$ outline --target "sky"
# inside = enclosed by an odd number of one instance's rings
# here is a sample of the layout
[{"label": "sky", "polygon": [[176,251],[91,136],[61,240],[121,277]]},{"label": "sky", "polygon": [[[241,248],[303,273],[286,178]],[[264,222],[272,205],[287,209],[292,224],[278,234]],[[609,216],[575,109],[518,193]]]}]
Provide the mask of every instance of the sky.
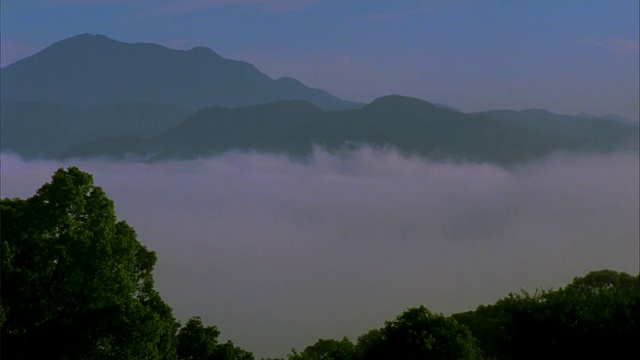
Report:
[{"label": "sky", "polygon": [[[117,216],[134,227],[141,242],[159,255],[154,275],[157,289],[181,322],[196,314],[220,329],[222,336],[260,357],[284,357],[293,346],[300,350],[321,338],[352,338],[380,327],[407,308],[423,304],[433,312],[451,314],[494,302],[513,291],[558,288],[591,270],[607,268],[637,275],[640,231],[640,162],[637,154],[576,155],[560,154],[509,169],[486,164],[445,164],[365,148],[345,156],[317,151],[307,164],[274,155],[229,153],[212,159],[154,164],[89,161],[26,161],[2,152],[0,197],[30,197],[59,167],[75,165],[90,173],[115,204]],[[178,49],[207,46],[226,58],[248,61],[272,78],[290,76],[349,100],[366,102],[393,93],[449,105],[464,111],[541,108],[560,113],[617,114],[636,121],[639,116],[639,2],[635,0],[443,1],[253,0],[1,0],[0,61],[3,67],[37,52],[54,42],[83,33],[102,34],[123,42],[151,42]]]},{"label": "sky", "polygon": [[482,304],[491,304],[509,293],[561,287],[592,270],[611,269],[637,275],[640,231],[639,183],[640,163],[637,153],[575,156],[563,154],[508,170],[488,164],[446,164],[399,156],[395,151],[374,151],[365,148],[348,156],[331,155],[318,150],[310,163],[296,163],[283,156],[231,153],[211,159],[151,164],[95,161],[27,161],[2,153],[2,197],[30,197],[60,166],[77,166],[93,175],[95,181],[115,203],[116,215],[135,229],[141,242],[159,255],[154,274],[156,288],[183,324],[191,316],[200,315],[206,325],[217,324],[223,341],[229,340],[261,357],[283,357],[294,347],[301,351],[321,338],[341,339],[345,334],[352,340],[402,313],[406,308],[423,305],[433,312],[448,314],[471,310]]},{"label": "sky", "polygon": [[567,0],[559,1],[441,0],[407,1],[293,0],[2,0],[1,5],[1,63],[3,67],[36,52],[57,41],[83,33],[102,34],[123,42],[151,42],[178,49],[207,46],[226,58],[248,61],[271,77],[291,76],[312,87],[321,88],[345,99],[366,102],[388,94],[406,95],[452,106],[466,112],[503,108],[512,109],[544,108],[554,112],[570,114],[587,113],[596,115],[615,114],[634,120],[639,119],[639,2],[635,0]]}]

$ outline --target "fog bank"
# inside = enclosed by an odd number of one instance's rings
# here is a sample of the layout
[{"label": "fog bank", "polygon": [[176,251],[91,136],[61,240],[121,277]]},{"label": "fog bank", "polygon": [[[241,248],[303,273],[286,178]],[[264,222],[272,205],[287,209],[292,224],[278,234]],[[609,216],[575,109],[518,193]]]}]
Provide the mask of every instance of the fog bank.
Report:
[{"label": "fog bank", "polygon": [[140,241],[158,254],[155,277],[158,290],[180,320],[199,314],[206,324],[217,324],[223,336],[260,357],[283,356],[293,347],[301,348],[323,338],[355,337],[398,315],[405,308],[423,304],[432,311],[446,314],[474,309],[478,304],[491,303],[513,290],[558,287],[589,271],[606,268],[633,273],[639,272],[639,159],[637,154],[586,156],[558,155],[544,161],[508,170],[491,165],[475,164],[457,165],[432,163],[416,158],[405,158],[392,151],[378,153],[366,148],[348,157],[317,152],[310,164],[291,162],[285,157],[257,154],[231,154],[211,159],[155,164],[70,161],[63,163],[24,160],[2,153],[2,197],[29,197],[60,167],[74,165],[93,174],[94,180],[115,203],[117,216],[135,228]]}]

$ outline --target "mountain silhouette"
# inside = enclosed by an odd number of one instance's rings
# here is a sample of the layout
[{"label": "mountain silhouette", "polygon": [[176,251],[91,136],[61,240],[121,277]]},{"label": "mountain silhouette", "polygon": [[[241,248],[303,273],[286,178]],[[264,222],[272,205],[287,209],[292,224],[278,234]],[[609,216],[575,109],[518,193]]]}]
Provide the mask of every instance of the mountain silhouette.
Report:
[{"label": "mountain silhouette", "polygon": [[186,51],[169,49],[156,44],[132,44],[116,41],[102,35],[83,34],[57,42],[34,55],[11,64],[1,70],[2,99],[20,102],[56,103],[77,106],[105,106],[123,103],[150,103],[177,106],[194,110],[211,106],[235,107],[284,100],[302,99],[326,109],[343,109],[357,107],[361,104],[342,100],[323,90],[313,89],[292,78],[272,79],[247,62],[225,59],[208,48],[198,47]]},{"label": "mountain silhouette", "polygon": [[529,109],[524,111],[502,110],[496,110],[477,113],[497,120],[506,124],[515,124],[526,127],[535,131],[553,136],[561,140],[567,150],[577,150],[586,148],[597,149],[604,151],[614,150],[621,147],[638,148],[638,123],[620,121],[620,117],[597,117],[581,115],[571,115],[555,114],[543,109]]},{"label": "mountain silhouette", "polygon": [[316,148],[339,154],[365,145],[376,149],[394,149],[408,156],[417,156],[438,161],[459,162],[483,162],[507,165],[521,163],[562,151],[594,153],[638,148],[638,128],[608,120],[594,127],[584,127],[579,121],[565,124],[557,130],[510,120],[498,119],[482,114],[464,114],[418,99],[393,95],[377,99],[361,108],[337,111],[327,111],[305,101],[285,101],[235,108],[212,107],[200,110],[160,135],[148,139],[114,138],[80,144],[60,153],[59,157],[91,157],[102,156],[122,158],[132,154],[143,160],[158,161],[173,159],[189,159],[219,155],[231,151],[285,154],[294,158],[308,159]]},{"label": "mountain silhouette", "polygon": [[588,153],[627,150],[638,151],[638,125],[621,122],[619,118],[561,115],[538,109],[521,111],[499,110],[467,114],[445,105],[397,95],[381,97],[365,105],[341,100],[325,91],[310,88],[292,78],[271,79],[249,63],[226,59],[207,48],[197,47],[190,50],[174,50],[155,44],[128,44],[100,35],[83,34],[55,43],[38,53],[1,69],[1,149],[29,158],[108,157],[156,161],[214,156],[231,151],[276,153],[307,160],[317,148],[340,153],[366,146],[376,149],[394,149],[408,156],[418,156],[438,161],[465,162],[485,162],[508,165],[540,158],[556,152],[575,152]]},{"label": "mountain silhouette", "polygon": [[148,138],[158,135],[184,120],[192,111],[179,107],[154,104],[123,104],[95,107],[82,107],[45,103],[31,103],[3,101],[0,105],[0,146],[1,150],[15,153],[27,158],[49,158],[77,144],[95,141],[105,138],[133,137]]}]

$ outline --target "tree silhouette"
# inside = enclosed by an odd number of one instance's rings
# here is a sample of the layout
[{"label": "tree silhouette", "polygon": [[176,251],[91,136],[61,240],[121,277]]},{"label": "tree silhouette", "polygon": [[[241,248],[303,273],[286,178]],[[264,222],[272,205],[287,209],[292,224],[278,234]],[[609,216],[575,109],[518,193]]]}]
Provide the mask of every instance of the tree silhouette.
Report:
[{"label": "tree silhouette", "polygon": [[100,187],[94,186],[91,175],[73,167],[56,171],[51,182],[42,186],[33,197],[26,200],[4,199],[1,203],[2,231],[1,235],[2,263],[2,313],[5,318],[1,329],[3,358],[120,358],[175,358],[175,334],[177,327],[170,307],[165,304],[153,286],[152,271],[156,261],[155,253],[146,249],[137,239],[134,230],[124,222],[116,219],[113,204]]}]

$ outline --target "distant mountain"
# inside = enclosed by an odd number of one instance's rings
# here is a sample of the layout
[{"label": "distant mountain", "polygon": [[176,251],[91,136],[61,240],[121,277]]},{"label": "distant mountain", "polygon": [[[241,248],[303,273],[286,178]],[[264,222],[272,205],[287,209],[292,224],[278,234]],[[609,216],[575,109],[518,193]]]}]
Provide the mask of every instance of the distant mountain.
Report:
[{"label": "distant mountain", "polygon": [[616,114],[605,114],[607,115],[600,116],[600,118],[619,122],[630,125],[638,126],[640,125],[639,121],[634,121],[618,115]]},{"label": "distant mountain", "polygon": [[323,90],[313,89],[292,78],[272,79],[247,62],[226,59],[207,48],[199,47],[186,51],[169,49],[155,44],[129,44],[113,40],[105,36],[82,34],[53,44],[35,55],[16,62],[0,70],[2,99],[18,102],[39,102],[91,107],[113,105],[123,103],[152,103],[176,106],[196,110],[204,107],[219,106],[234,107],[283,100],[302,99],[326,109],[343,109],[359,107],[360,104],[342,100]]},{"label": "distant mountain", "polygon": [[132,154],[147,160],[187,159],[219,155],[229,151],[278,153],[297,158],[308,158],[316,146],[331,152],[344,152],[364,145],[378,149],[393,148],[406,155],[413,155],[440,161],[465,162],[486,162],[504,165],[515,164],[542,157],[557,151],[586,152],[599,152],[623,149],[638,150],[638,128],[610,121],[597,122],[587,127],[579,121],[564,121],[556,129],[546,121],[550,113],[525,113],[533,120],[524,120],[510,113],[484,114],[465,114],[417,99],[398,96],[388,96],[375,100],[362,108],[338,111],[326,111],[305,101],[287,101],[235,108],[212,107],[200,110],[165,132],[149,139],[123,138],[104,139],[79,145],[59,154],[60,157],[87,157],[104,156],[119,158]]},{"label": "distant mountain", "polygon": [[610,120],[620,122],[628,125],[632,125],[639,126],[640,124],[638,121],[631,120],[616,114],[608,114],[600,116],[585,113],[581,113],[576,116],[582,117],[595,118]]},{"label": "distant mountain", "polygon": [[2,151],[10,151],[28,158],[104,157],[119,158],[131,156],[141,160],[185,159],[217,155],[230,151],[251,151],[285,154],[294,157],[308,158],[317,146],[332,152],[343,152],[362,146],[396,149],[402,153],[442,161],[466,161],[512,164],[542,157],[557,151],[584,152],[602,152],[626,149],[638,151],[638,125],[624,123],[619,118],[557,115],[544,110],[511,111],[503,110],[466,114],[448,106],[395,95],[379,98],[366,105],[344,101],[322,90],[310,88],[292,78],[271,79],[249,63],[225,59],[209,49],[200,47],[185,51],[169,49],[155,44],[127,44],[99,35],[83,34],[54,44],[34,55],[1,69],[0,145]]},{"label": "distant mountain", "polygon": [[55,104],[2,101],[0,105],[0,150],[19,154],[27,158],[48,158],[81,143],[94,141],[105,138],[133,137],[148,138],[158,135],[179,123],[193,111],[174,106],[151,104],[124,104],[96,107],[78,107]]},{"label": "distant mountain", "polygon": [[550,135],[561,140],[567,150],[596,149],[603,151],[617,149],[621,147],[638,148],[638,125],[622,122],[617,119],[576,115],[566,115],[556,114],[540,109],[530,109],[525,111],[499,110],[481,112],[476,114],[487,116],[504,123],[521,125],[538,132]]}]

